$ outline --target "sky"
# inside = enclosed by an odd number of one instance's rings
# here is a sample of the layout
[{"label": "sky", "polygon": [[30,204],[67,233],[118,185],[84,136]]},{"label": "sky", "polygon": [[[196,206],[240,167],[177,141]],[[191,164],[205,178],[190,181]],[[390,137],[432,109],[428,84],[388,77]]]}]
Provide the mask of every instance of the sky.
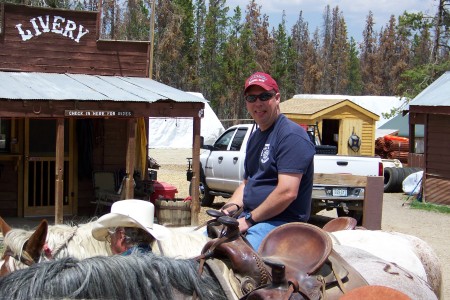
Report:
[{"label": "sky", "polygon": [[[348,37],[353,36],[357,42],[361,41],[366,19],[369,11],[372,11],[375,23],[375,29],[378,33],[388,22],[391,15],[400,16],[405,10],[409,12],[422,12],[433,16],[437,11],[438,0],[337,0],[333,1],[329,0],[256,0],[256,2],[261,8],[261,12],[269,16],[269,22],[272,27],[277,27],[281,22],[282,15],[284,9],[286,16],[286,22],[288,33],[298,19],[300,11],[303,11],[303,18],[307,22],[310,33],[314,32],[317,27],[321,27],[323,23],[323,12],[326,6],[330,4],[330,10],[337,6],[342,11],[348,30]],[[227,0],[227,6],[230,8],[231,14],[236,6],[240,6],[243,14],[249,1],[237,0]]]}]

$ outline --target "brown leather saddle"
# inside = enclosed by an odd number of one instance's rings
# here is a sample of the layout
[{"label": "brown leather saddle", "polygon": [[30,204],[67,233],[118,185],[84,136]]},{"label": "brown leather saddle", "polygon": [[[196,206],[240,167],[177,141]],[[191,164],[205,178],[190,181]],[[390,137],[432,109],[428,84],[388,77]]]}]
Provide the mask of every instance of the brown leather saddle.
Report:
[{"label": "brown leather saddle", "polygon": [[339,217],[334,219],[333,219],[325,224],[322,228],[325,231],[330,232],[334,232],[342,230],[353,230],[356,228],[357,224],[357,220],[351,217]]},{"label": "brown leather saddle", "polygon": [[254,251],[245,239],[240,235],[237,220],[228,216],[221,216],[215,220],[224,226],[219,237],[208,242],[203,249],[200,259],[215,258],[231,262],[231,267],[235,275],[239,277],[243,299],[321,299],[325,294],[326,288],[332,285],[339,285],[343,291],[340,295],[345,292],[343,282],[349,282],[349,273],[352,273],[353,283],[349,285],[350,289],[368,284],[363,278],[336,253],[332,249],[332,242],[327,232],[317,226],[305,223],[289,223],[275,228],[263,241],[258,251]]},{"label": "brown leather saddle", "polygon": [[[267,264],[272,267],[272,284],[249,295],[249,299],[267,299],[268,295],[273,298],[272,293],[276,293],[277,297],[288,298],[291,293],[291,299],[309,299],[336,298],[353,288],[367,285],[367,283],[358,272],[347,263],[337,252],[333,251],[331,238],[327,232],[315,225],[304,223],[289,223],[273,229],[263,241],[258,251],[260,255]],[[327,289],[335,286],[339,287],[331,293]],[[279,280],[274,274],[284,273],[284,279],[278,274]],[[339,222],[334,225],[344,225],[346,222]],[[286,289],[284,282],[288,282],[290,286]],[[343,230],[341,226],[333,226],[339,230]],[[280,289],[280,284],[285,287]]]}]

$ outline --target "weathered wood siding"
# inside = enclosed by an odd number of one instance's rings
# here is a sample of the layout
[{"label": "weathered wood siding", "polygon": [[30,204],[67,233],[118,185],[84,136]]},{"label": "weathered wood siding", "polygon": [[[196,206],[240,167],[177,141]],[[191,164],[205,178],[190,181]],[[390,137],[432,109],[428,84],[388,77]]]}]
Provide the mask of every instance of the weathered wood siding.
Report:
[{"label": "weathered wood siding", "polygon": [[441,115],[429,114],[426,127],[426,159],[425,163],[426,167],[426,178],[424,188],[424,195],[427,202],[450,205],[450,120],[450,116],[446,115]]},{"label": "weathered wood siding", "polygon": [[420,168],[425,169],[425,155],[423,154],[409,153],[408,156],[408,167],[416,167]]},{"label": "weathered wood siding", "polygon": [[100,15],[96,12],[76,11],[30,7],[22,5],[4,4],[4,27],[0,39],[0,70],[27,71],[61,73],[71,73],[97,75],[137,76],[144,77],[148,76],[148,50],[149,42],[105,41],[97,41],[98,34],[97,19]]},{"label": "weathered wood siding", "polygon": [[17,167],[17,160],[14,158],[0,158],[0,216],[15,216],[17,213],[18,206],[17,197],[18,184]]}]

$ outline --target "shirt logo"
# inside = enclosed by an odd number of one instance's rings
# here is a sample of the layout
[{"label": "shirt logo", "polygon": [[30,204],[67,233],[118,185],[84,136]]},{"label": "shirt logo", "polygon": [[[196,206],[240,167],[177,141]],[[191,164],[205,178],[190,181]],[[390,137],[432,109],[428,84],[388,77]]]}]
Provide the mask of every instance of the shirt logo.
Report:
[{"label": "shirt logo", "polygon": [[266,163],[269,159],[270,148],[270,144],[265,144],[265,145],[261,152],[261,158],[260,160],[262,164]]}]

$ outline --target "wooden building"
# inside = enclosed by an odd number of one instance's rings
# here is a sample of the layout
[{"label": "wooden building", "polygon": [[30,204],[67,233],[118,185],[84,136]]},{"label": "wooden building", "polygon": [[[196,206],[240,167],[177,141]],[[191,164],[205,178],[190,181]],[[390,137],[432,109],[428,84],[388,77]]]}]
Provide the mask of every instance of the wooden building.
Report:
[{"label": "wooden building", "polygon": [[410,143],[410,154],[408,158],[408,164],[412,167],[424,167],[424,175],[422,179],[423,195],[425,201],[438,204],[450,205],[450,72],[446,72],[418,95],[409,103],[409,136],[410,140],[415,140],[416,136],[415,128],[418,123],[424,125],[424,147],[423,151],[417,151],[414,143]]},{"label": "wooden building", "polygon": [[[308,126],[317,124],[322,145],[332,145],[337,146],[337,153],[340,155],[354,155],[373,156],[375,152],[375,132],[376,128],[375,123],[379,120],[379,116],[356,104],[349,100],[341,99],[325,99],[321,100],[315,99],[305,99],[294,98],[280,103],[281,112],[285,114],[288,118],[300,125]],[[349,141],[352,136],[357,136],[361,141],[360,146],[351,148]]]},{"label": "wooden building", "polygon": [[[205,100],[149,79],[150,42],[114,41],[99,40],[100,13],[94,12],[61,10],[0,3],[0,216],[55,216],[55,222],[60,223],[65,215],[91,216],[94,210],[92,172],[96,170],[117,171],[121,170],[125,176],[124,198],[134,198],[133,175],[138,169],[146,176],[148,117],[193,117],[193,152],[194,186],[198,186],[197,174],[199,169],[200,125]],[[191,218],[192,223],[196,225],[199,209],[198,201],[193,201]]]}]

